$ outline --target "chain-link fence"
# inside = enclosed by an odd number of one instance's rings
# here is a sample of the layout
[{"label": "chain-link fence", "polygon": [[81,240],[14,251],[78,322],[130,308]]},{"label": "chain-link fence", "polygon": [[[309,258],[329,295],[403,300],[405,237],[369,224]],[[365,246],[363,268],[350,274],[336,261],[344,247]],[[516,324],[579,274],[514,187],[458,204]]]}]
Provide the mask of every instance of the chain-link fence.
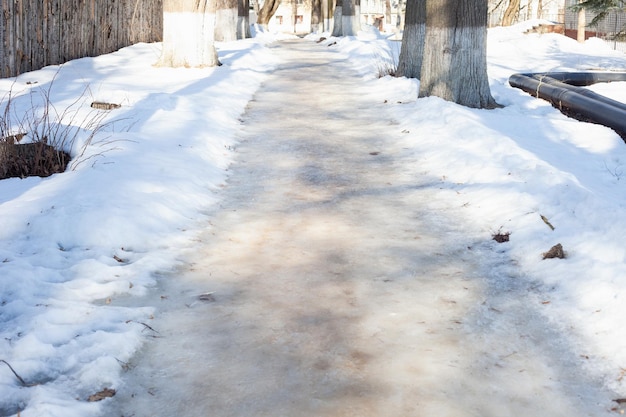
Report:
[{"label": "chain-link fence", "polygon": [[[590,24],[596,15],[588,10],[585,14],[586,27],[585,28],[585,39],[592,37],[596,37],[604,40],[611,48],[626,53],[626,11],[621,9],[608,10],[608,14],[595,25]],[[565,34],[573,38],[577,38],[578,26],[578,12],[570,8],[577,3],[577,0],[566,0],[565,17]]]},{"label": "chain-link fence", "polygon": [[[515,21],[519,22],[537,18],[551,21],[559,24],[559,30],[554,30],[577,40],[578,24],[578,12],[571,9],[579,0],[566,0],[558,5],[558,13],[554,13],[554,8],[541,10],[537,7],[537,3],[531,0],[521,1],[521,6]],[[626,53],[626,11],[622,8],[617,8],[608,12],[606,16],[595,25],[590,24],[597,14],[587,11],[585,15],[586,19],[585,38],[596,37],[604,40],[613,49]],[[507,2],[490,0],[489,18],[488,23],[490,27],[501,25]]]}]

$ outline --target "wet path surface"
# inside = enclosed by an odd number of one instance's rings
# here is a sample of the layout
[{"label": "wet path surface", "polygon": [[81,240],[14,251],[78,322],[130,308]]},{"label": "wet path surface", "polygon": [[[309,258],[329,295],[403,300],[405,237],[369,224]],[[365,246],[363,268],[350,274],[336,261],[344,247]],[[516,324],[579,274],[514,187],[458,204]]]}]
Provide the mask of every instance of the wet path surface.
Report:
[{"label": "wet path surface", "polygon": [[128,386],[120,389],[109,415],[138,416],[274,416],[455,416],[588,415],[583,406],[597,395],[591,390],[587,399],[579,396],[586,382],[566,356],[561,341],[526,304],[527,287],[521,284],[506,284],[484,275],[486,264],[464,243],[462,226],[436,209],[437,188],[430,177],[416,177],[408,155],[394,143],[394,135],[401,135],[392,117],[386,120],[384,104],[367,99],[348,65],[325,47],[302,41],[289,41],[271,48],[284,62],[260,90],[243,117],[243,132],[231,176],[201,242],[181,273],[163,277],[155,302],[163,310],[153,323],[161,337],[149,341],[128,376]]}]

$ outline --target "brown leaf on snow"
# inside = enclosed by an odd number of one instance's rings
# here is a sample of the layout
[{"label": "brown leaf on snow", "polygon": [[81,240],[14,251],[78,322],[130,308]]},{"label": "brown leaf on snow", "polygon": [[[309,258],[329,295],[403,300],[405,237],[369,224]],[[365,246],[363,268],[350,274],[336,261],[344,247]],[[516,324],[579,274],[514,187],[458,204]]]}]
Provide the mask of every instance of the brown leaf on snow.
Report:
[{"label": "brown leaf on snow", "polygon": [[106,398],[110,398],[116,395],[116,391],[113,389],[106,388],[101,391],[97,393],[92,395],[88,397],[88,402],[95,402],[100,401]]},{"label": "brown leaf on snow", "polygon": [[499,232],[493,235],[492,234],[492,239],[499,243],[502,243],[509,242],[510,238],[510,232],[504,233]]},{"label": "brown leaf on snow", "polygon": [[547,252],[543,254],[543,259],[551,259],[556,258],[563,259],[567,256],[566,255],[561,244],[560,243],[556,245],[555,245]]}]

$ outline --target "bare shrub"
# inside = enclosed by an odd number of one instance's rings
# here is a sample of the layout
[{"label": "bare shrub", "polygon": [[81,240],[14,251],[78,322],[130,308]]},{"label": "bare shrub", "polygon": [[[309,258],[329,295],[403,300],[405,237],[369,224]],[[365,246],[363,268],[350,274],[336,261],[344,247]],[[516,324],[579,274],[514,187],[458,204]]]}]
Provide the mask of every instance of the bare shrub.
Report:
[{"label": "bare shrub", "polygon": [[[59,110],[52,101],[51,96],[54,79],[46,89],[33,89],[28,98],[23,96],[16,97],[12,88],[0,101],[1,110],[0,117],[0,179],[12,177],[47,176],[64,171],[69,167],[74,170],[85,158],[86,150],[93,142],[96,135],[113,122],[103,123],[108,112],[91,108],[87,102],[88,86],[73,102]],[[20,110],[16,104],[19,97],[21,107],[25,110]],[[24,104],[24,99],[30,101]]]}]

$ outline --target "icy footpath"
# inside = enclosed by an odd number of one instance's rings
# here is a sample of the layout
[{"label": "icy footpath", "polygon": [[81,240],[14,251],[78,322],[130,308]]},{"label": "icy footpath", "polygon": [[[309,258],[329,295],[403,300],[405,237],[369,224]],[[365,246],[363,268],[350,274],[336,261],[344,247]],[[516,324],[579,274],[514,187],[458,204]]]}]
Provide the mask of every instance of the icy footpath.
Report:
[{"label": "icy footpath", "polygon": [[148,328],[155,306],[134,303],[133,297],[141,297],[155,282],[159,272],[175,267],[181,250],[194,244],[192,231],[199,221],[206,222],[202,209],[215,203],[214,189],[222,182],[233,151],[229,150],[238,127],[237,119],[273,64],[265,58],[262,38],[220,46],[224,66],[219,68],[187,69],[158,68],[153,65],[160,53],[159,44],[138,44],[107,55],[81,59],[21,75],[15,79],[0,79],[0,98],[4,105],[10,93],[14,108],[3,115],[20,117],[46,95],[50,101],[52,114],[65,113],[64,123],[76,123],[96,111],[89,106],[92,101],[118,102],[121,107],[104,115],[105,125],[82,156],[78,156],[87,131],[78,132],[72,170],[46,178],[7,179],[0,182],[0,361],[0,416],[79,417],[99,415],[103,402],[90,401],[94,395],[117,389],[126,364],[145,340],[153,336]]},{"label": "icy footpath", "polygon": [[[540,312],[543,286],[520,278],[517,266],[483,231],[469,222],[461,207],[451,207],[442,195],[441,178],[432,176],[420,166],[419,156],[404,146],[408,134],[395,117],[393,104],[416,100],[415,83],[404,79],[404,89],[364,91],[362,77],[345,54],[323,43],[297,40],[275,43],[270,50],[281,63],[248,105],[229,178],[219,195],[221,202],[211,213],[195,248],[184,257],[179,270],[162,276],[150,294],[131,302],[158,307],[150,326],[155,335],[129,363],[125,380],[105,407],[109,416],[361,416],[609,416],[612,396],[585,368],[567,336],[547,322]],[[442,132],[420,131],[431,139]]]}]

